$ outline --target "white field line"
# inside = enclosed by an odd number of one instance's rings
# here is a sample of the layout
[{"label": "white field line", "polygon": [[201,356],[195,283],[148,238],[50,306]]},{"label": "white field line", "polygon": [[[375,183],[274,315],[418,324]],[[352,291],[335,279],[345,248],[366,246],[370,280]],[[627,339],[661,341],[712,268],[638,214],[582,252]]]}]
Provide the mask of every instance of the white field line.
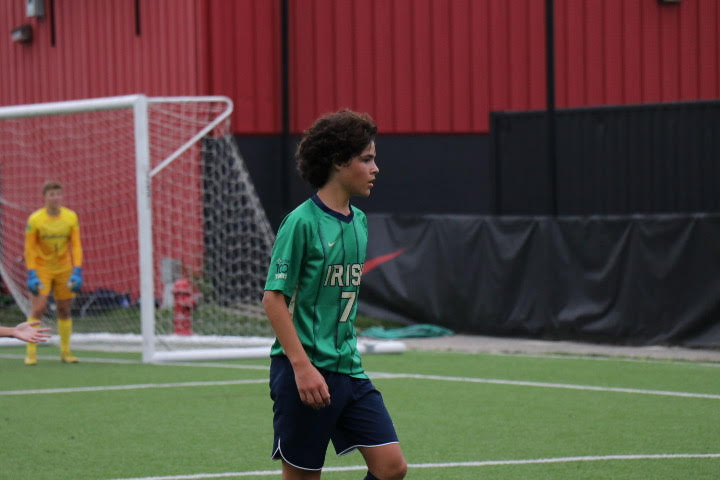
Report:
[{"label": "white field line", "polygon": [[[378,373],[369,373],[373,379],[414,379],[503,385],[546,388],[555,388],[572,390],[608,392],[692,398],[698,398],[720,400],[720,394],[705,394],[699,393],[625,388],[551,383],[463,377],[446,377],[430,375]],[[205,387],[250,384],[260,384],[267,383],[269,379],[251,379],[249,380],[209,381],[138,384],[107,386],[77,387],[21,390],[0,390],[0,396],[90,392],[120,390],[129,390],[161,388]]]},{"label": "white field line", "polygon": [[[698,398],[720,400],[720,394],[710,394],[700,393],[615,387],[524,381],[468,377],[441,376],[417,374],[373,372],[367,374],[374,379],[413,379],[503,385],[543,388],[552,388],[585,391],[609,392],[689,398]],[[52,393],[67,393],[112,390],[127,390],[149,388],[171,388],[175,387],[216,386],[249,383],[265,383],[266,379],[252,380],[193,382],[170,383],[166,384],[160,383],[132,385],[87,387],[52,389],[16,390],[4,391],[0,390],[0,396],[7,395],[18,395]],[[263,370],[268,370],[268,366],[254,365],[203,363],[184,362],[174,363],[156,364],[162,366],[182,366],[228,368]],[[82,362],[109,363],[143,363],[138,360],[116,359],[82,358]],[[23,355],[4,355],[0,354],[0,358],[23,358]],[[56,357],[48,357],[56,360]]]},{"label": "white field line", "polygon": [[[151,364],[154,366],[172,366],[226,368],[238,369],[259,370],[269,371],[269,366],[264,365],[242,364],[230,364],[207,362],[170,362],[166,363],[161,363]],[[141,360],[114,358],[90,357],[80,356],[80,363],[98,363],[121,364],[144,364]],[[24,355],[20,354],[0,354],[0,358],[24,360]],[[40,360],[59,361],[59,356],[39,355],[36,357]]]},{"label": "white field line", "polygon": [[[581,355],[583,354],[547,353],[500,352],[480,352],[474,353],[449,351],[441,353],[464,355],[479,355],[516,357],[546,359],[569,360],[582,360],[608,362],[640,363],[649,364],[664,364],[687,365],[720,368],[720,362],[690,360],[679,358],[661,358],[617,356],[597,354]],[[208,366],[232,368],[263,369],[268,370],[268,366],[254,365],[247,365],[240,367],[236,364],[226,364],[195,361],[191,362],[177,362],[157,363],[157,365],[199,366],[204,367]],[[143,363],[138,360],[82,357],[82,361],[102,363],[110,362],[121,363]],[[18,354],[0,354],[0,358],[15,359],[21,359],[25,356]],[[57,356],[53,357],[49,355],[44,356],[38,355],[39,359],[57,360]],[[25,345],[18,341],[18,346]]]},{"label": "white field line", "polygon": [[[433,463],[410,464],[408,469],[435,468],[480,467],[562,463],[600,461],[645,460],[690,459],[711,459],[720,458],[720,452],[710,454],[663,454],[588,456],[546,458],[534,459],[506,460],[475,461],[465,462]],[[198,480],[222,478],[233,478],[259,476],[276,476],[281,475],[281,470],[261,470],[255,471],[193,474],[164,476],[138,477],[117,479],[112,480]],[[363,471],[368,468],[364,465],[336,467],[325,467],[322,472]]]},{"label": "white field line", "polygon": [[253,384],[267,384],[269,380],[266,378],[261,379],[236,380],[222,381],[197,381],[193,382],[159,383],[138,384],[120,385],[80,387],[57,388],[43,389],[16,390],[0,391],[0,396],[27,395],[67,393],[90,392],[115,391],[167,388],[202,387]]},{"label": "white field line", "polygon": [[554,388],[576,390],[610,392],[679,397],[713,399],[720,400],[720,394],[710,394],[672,391],[639,389],[618,387],[607,387],[584,385],[553,383],[480,378],[470,377],[455,377],[431,375],[413,374],[375,373],[367,373],[374,379],[398,378],[461,382],[505,385],[518,386],[548,388]]},{"label": "white field line", "polygon": [[[559,359],[600,361],[609,362],[607,361],[652,364],[664,364],[687,365],[720,368],[720,362],[694,360],[682,358],[665,358],[618,356],[599,354],[584,354],[554,352],[545,354],[541,353],[507,352],[478,352],[477,355],[505,356],[516,357],[546,359]],[[441,352],[444,353],[450,353],[467,354],[466,352]]]}]

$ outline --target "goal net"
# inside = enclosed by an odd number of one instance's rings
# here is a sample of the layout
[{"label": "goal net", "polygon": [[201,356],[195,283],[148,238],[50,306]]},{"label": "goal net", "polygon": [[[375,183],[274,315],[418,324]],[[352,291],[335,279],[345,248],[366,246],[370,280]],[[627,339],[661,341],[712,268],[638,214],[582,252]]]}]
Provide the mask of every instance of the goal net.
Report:
[{"label": "goal net", "polygon": [[[0,274],[16,305],[27,315],[30,309],[23,252],[25,224],[30,213],[43,206],[42,187],[45,180],[58,180],[63,186],[63,204],[78,213],[84,256],[84,287],[73,303],[73,346],[88,340],[110,347],[141,341],[144,361],[235,356],[242,337],[273,337],[260,303],[274,236],[239,152],[231,136],[229,117],[233,104],[226,97],[191,97],[153,98],[135,95],[129,96],[0,108]],[[54,328],[55,318],[52,301],[43,321]],[[253,341],[266,356],[268,339]]]}]

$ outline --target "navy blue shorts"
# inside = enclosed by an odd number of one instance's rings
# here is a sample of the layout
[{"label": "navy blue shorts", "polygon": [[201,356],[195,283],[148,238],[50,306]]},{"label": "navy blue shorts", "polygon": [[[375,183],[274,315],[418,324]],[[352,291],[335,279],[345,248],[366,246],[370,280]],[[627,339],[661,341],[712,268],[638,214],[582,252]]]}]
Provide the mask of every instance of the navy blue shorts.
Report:
[{"label": "navy blue shorts", "polygon": [[317,410],[302,403],[298,392],[292,367],[286,356],[275,356],[271,358],[270,379],[270,388],[274,414],[274,442],[272,458],[276,460],[281,459],[293,466],[307,470],[320,470],[323,466],[328,444],[331,439],[338,456],[350,453],[358,447],[369,447],[398,443],[397,435],[380,393],[369,380],[352,378],[348,375],[318,369],[327,383],[331,397],[331,405]]}]

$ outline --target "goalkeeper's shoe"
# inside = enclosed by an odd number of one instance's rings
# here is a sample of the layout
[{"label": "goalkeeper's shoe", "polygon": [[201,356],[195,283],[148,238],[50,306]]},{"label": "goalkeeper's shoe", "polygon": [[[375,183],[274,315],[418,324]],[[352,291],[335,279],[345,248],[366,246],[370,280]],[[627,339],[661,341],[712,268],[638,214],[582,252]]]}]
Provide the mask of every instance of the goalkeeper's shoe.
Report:
[{"label": "goalkeeper's shoe", "polygon": [[77,358],[73,355],[71,353],[67,352],[68,353],[61,353],[61,362],[64,363],[77,363],[79,362]]},{"label": "goalkeeper's shoe", "polygon": [[37,345],[33,343],[28,343],[26,346],[26,354],[24,362],[28,366],[37,365]]}]

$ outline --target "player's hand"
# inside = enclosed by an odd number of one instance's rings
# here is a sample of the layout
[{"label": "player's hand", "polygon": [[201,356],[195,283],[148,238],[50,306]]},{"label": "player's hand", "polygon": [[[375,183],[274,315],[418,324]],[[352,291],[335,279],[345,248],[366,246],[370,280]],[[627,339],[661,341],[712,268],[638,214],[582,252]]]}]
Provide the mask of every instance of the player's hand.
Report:
[{"label": "player's hand", "polygon": [[83,284],[82,271],[82,267],[75,267],[71,276],[68,282],[68,286],[72,291],[76,293],[80,292]]},{"label": "player's hand", "polygon": [[41,343],[46,341],[51,336],[47,332],[51,330],[48,328],[37,328],[41,325],[41,321],[34,321],[32,322],[26,322],[19,324],[14,328],[13,335],[16,338],[27,342],[36,343]]},{"label": "player's hand", "polygon": [[324,378],[318,370],[309,362],[306,366],[298,367],[294,370],[296,383],[301,401],[305,404],[315,409],[319,409],[330,405],[331,401],[329,390]]},{"label": "player's hand", "polygon": [[27,277],[27,287],[34,295],[38,295],[39,290],[43,288],[43,284],[39,279],[35,270],[33,269],[29,269]]}]

